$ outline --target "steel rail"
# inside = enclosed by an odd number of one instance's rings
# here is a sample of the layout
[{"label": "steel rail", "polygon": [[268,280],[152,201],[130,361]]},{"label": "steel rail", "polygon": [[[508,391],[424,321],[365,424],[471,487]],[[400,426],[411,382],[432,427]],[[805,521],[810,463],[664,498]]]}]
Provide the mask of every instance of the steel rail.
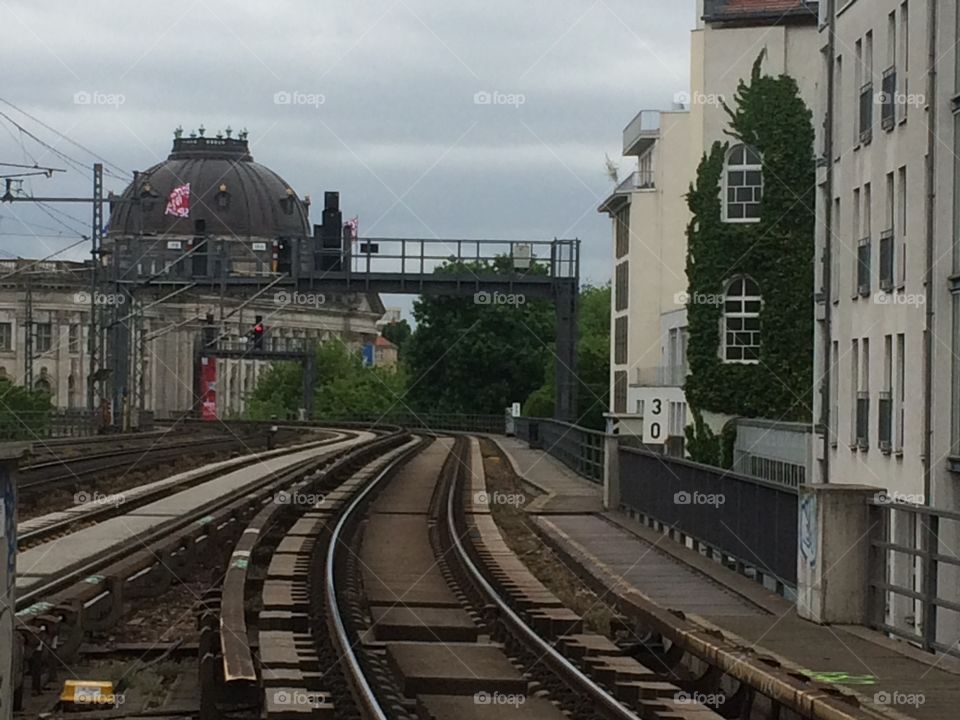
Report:
[{"label": "steel rail", "polygon": [[618,720],[640,720],[640,716],[632,712],[574,665],[532,629],[524,621],[501,597],[480,571],[470,557],[460,538],[460,534],[457,530],[454,510],[456,497],[461,486],[458,473],[450,484],[446,503],[447,525],[459,561],[474,581],[497,607],[501,617],[505,617],[514,630],[520,634],[530,647],[534,648],[576,681],[582,691],[597,703],[607,715]]}]

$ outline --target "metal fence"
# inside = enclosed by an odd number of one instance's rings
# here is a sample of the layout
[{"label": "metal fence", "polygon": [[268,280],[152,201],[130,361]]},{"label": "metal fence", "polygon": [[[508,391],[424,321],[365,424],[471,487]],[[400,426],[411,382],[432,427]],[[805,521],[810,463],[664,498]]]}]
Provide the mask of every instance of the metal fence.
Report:
[{"label": "metal fence", "polygon": [[382,425],[401,426],[413,429],[433,431],[476,432],[504,434],[506,425],[506,415],[436,413],[392,412],[387,414],[373,413],[355,413],[347,415],[314,415],[312,419],[317,422],[332,424],[340,422],[367,423],[378,426]]},{"label": "metal fence", "polygon": [[531,447],[542,449],[555,457],[584,478],[599,483],[603,482],[604,460],[604,433],[560,421],[541,418],[521,417],[516,419],[515,426],[516,436],[528,442]]},{"label": "metal fence", "polygon": [[100,415],[85,410],[51,411],[24,412],[22,413],[6,412],[0,413],[0,441],[29,441],[62,437],[82,437],[97,434],[99,427],[96,421]]},{"label": "metal fence", "polygon": [[881,494],[871,500],[871,516],[870,579],[868,591],[868,614],[871,627],[917,644],[925,649],[960,656],[956,640],[960,631],[960,599],[956,590],[960,585],[960,560],[955,551],[960,533],[960,513],[937,509]]},{"label": "metal fence", "polygon": [[646,450],[621,446],[619,452],[620,486],[621,504],[647,524],[755,579],[781,594],[797,586],[798,494],[795,488],[689,461],[660,455]]}]

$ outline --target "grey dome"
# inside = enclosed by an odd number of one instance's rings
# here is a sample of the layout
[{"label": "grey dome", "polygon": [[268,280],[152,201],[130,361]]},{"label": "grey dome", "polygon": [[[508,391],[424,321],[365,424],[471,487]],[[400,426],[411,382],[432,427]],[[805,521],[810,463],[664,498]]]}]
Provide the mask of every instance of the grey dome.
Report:
[{"label": "grey dome", "polygon": [[[137,189],[131,184],[113,204],[108,237],[147,235],[194,236],[201,227],[204,234],[244,238],[306,237],[310,235],[307,206],[278,174],[253,160],[245,137],[237,138],[176,137],[168,159],[138,174]],[[186,183],[190,184],[190,217],[182,218],[164,213],[171,190]],[[140,203],[132,202],[139,195]]]}]

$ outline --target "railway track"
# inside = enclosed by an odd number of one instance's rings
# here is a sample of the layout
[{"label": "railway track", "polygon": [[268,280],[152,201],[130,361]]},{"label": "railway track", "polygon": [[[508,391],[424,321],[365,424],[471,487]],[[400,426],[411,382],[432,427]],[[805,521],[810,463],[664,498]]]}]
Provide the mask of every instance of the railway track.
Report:
[{"label": "railway track", "polygon": [[477,499],[484,490],[482,464],[477,440],[462,438],[408,441],[372,458],[318,502],[282,510],[264,509],[249,526],[234,551],[218,608],[206,612],[201,650],[203,686],[202,717],[326,717],[388,720],[502,717],[506,711],[534,720],[669,718],[720,718],[716,711],[695,700],[695,676],[669,683],[664,676],[677,673],[665,666],[652,670],[608,639],[585,631],[582,619],[563,606],[506,547],[488,507]]},{"label": "railway track", "polygon": [[[173,461],[186,456],[207,456],[220,453],[249,451],[266,445],[266,429],[241,427],[227,436],[197,430],[177,432],[155,433],[112,439],[100,439],[96,442],[87,441],[77,444],[60,444],[51,448],[44,447],[36,459],[20,468],[18,491],[25,499],[30,499],[54,489],[75,489],[92,480],[134,467],[147,468]],[[298,431],[284,428],[278,432],[276,439],[280,443],[289,441]]]},{"label": "railway track", "polygon": [[[376,439],[375,434],[352,432],[301,446],[259,453],[252,462],[235,463],[212,469],[188,489],[181,485],[162,490],[172,510],[150,510],[165,501],[153,499],[139,514],[128,506],[120,519],[98,519],[105,529],[85,528],[64,538],[51,540],[20,557],[16,608],[19,619],[26,624],[55,624],[58,628],[61,658],[70,658],[87,635],[112,627],[121,619],[126,601],[156,597],[198,565],[213,565],[229,553],[247,519],[265,506],[276,504],[286,491],[304,478],[323,478],[327,468]],[[232,491],[222,493],[208,487],[227,478],[232,473],[246,473]],[[67,557],[82,540],[87,543],[108,538],[96,552],[78,553],[76,563]],[[58,560],[56,571],[46,574],[30,565],[35,557]],[[118,529],[129,534],[128,523],[137,530],[127,541]],[[196,497],[206,491],[205,501],[197,502]]]}]

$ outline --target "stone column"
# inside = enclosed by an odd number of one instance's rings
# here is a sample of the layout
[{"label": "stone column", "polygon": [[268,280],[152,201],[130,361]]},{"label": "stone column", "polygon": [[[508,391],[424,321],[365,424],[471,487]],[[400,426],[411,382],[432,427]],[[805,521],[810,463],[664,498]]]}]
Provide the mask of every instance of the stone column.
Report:
[{"label": "stone column", "polygon": [[880,488],[861,485],[817,484],[800,486],[799,503],[798,572],[797,605],[799,617],[818,623],[867,624],[869,610],[870,544],[876,530],[878,513],[872,511],[868,501],[884,491]]}]

